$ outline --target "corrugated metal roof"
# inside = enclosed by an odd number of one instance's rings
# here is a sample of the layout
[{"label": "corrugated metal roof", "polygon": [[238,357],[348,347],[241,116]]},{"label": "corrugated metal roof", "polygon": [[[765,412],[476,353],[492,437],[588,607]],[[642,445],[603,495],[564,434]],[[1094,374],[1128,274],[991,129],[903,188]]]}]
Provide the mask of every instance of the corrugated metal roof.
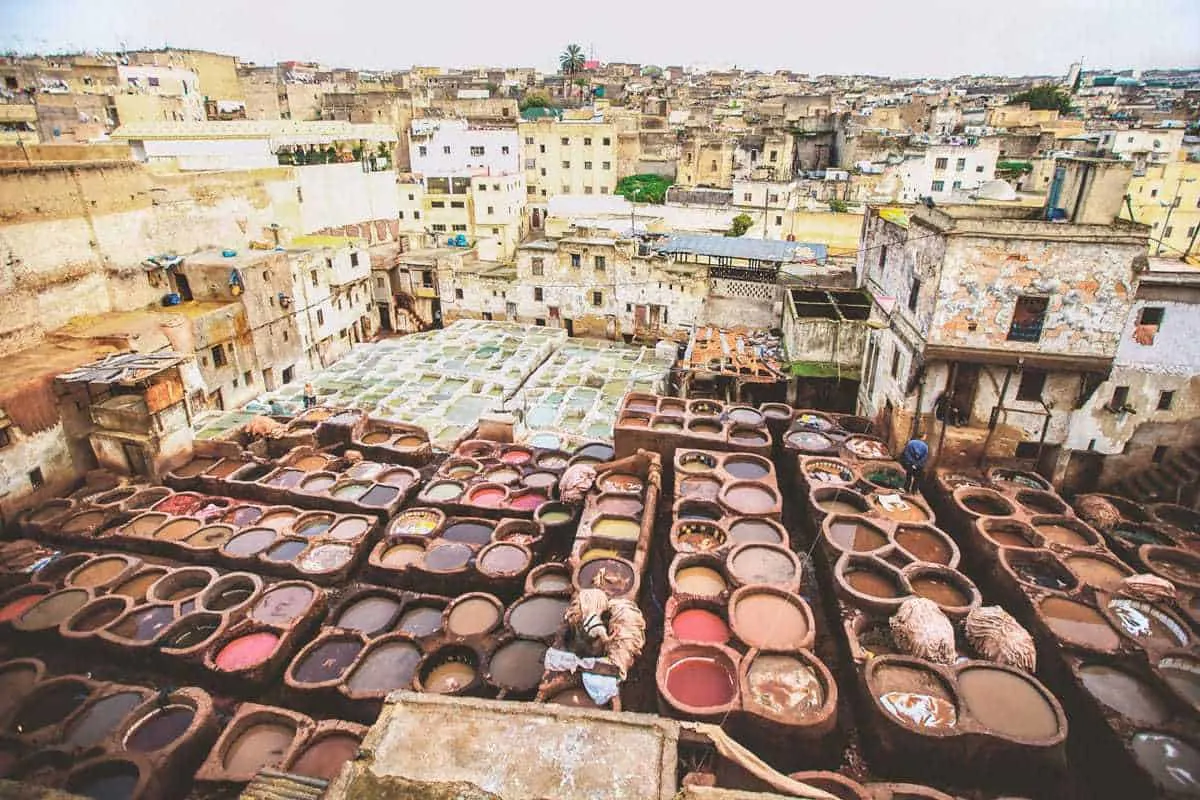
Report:
[{"label": "corrugated metal roof", "polygon": [[827,248],[824,244],[705,235],[673,235],[652,246],[656,251],[663,253],[687,253],[719,257],[742,258],[764,261],[793,262],[801,261],[823,263],[827,256]]}]

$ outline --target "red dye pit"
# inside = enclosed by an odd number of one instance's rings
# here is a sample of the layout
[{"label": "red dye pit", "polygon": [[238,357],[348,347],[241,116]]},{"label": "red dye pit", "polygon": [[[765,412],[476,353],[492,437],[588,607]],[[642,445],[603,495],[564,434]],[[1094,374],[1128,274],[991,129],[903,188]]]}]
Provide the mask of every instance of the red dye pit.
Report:
[{"label": "red dye pit", "polygon": [[686,609],[675,616],[672,621],[672,625],[675,636],[682,640],[700,642],[724,643],[728,640],[730,631],[723,619],[717,614],[704,609]]},{"label": "red dye pit", "polygon": [[280,639],[276,634],[264,631],[247,635],[233,640],[223,647],[216,657],[216,664],[220,669],[230,671],[245,669],[262,663],[274,653]]}]

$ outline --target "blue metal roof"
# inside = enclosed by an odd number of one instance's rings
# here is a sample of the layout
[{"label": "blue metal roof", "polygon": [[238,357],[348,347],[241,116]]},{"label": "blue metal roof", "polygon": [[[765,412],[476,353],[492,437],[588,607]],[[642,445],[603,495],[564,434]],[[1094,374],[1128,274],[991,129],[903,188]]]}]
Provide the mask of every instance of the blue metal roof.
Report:
[{"label": "blue metal roof", "polygon": [[823,244],[712,235],[671,235],[651,247],[661,253],[681,253],[782,262],[808,262],[825,263],[827,256],[827,247]]}]

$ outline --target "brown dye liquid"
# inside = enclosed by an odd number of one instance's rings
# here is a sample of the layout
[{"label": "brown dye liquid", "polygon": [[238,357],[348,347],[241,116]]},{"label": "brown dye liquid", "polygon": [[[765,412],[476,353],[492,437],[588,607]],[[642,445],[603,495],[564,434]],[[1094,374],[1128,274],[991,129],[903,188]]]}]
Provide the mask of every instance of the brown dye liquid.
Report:
[{"label": "brown dye liquid", "polygon": [[1084,583],[1107,592],[1112,592],[1116,590],[1128,572],[1120,567],[1101,559],[1083,555],[1068,557],[1065,561],[1066,566]]},{"label": "brown dye liquid", "polygon": [[319,644],[306,655],[293,669],[293,675],[299,683],[321,683],[339,678],[346,671],[362,649],[361,643],[357,640],[346,640],[332,639]]},{"label": "brown dye liquid", "polygon": [[534,596],[519,601],[510,608],[509,617],[509,625],[515,633],[533,638],[541,638],[553,635],[561,626],[568,603],[567,599],[545,596]]},{"label": "brown dye liquid", "polygon": [[117,594],[139,600],[144,597],[149,587],[166,573],[166,569],[150,569],[137,572],[133,577],[123,582],[111,590],[113,594]]},{"label": "brown dye liquid", "polygon": [[391,567],[400,568],[417,562],[424,556],[424,548],[416,544],[400,544],[389,548],[382,554],[381,564]]},{"label": "brown dye liquid", "polygon": [[391,597],[375,595],[363,598],[353,603],[342,611],[337,620],[338,627],[361,631],[369,635],[379,633],[389,629],[400,611],[400,603]]},{"label": "brown dye liquid", "polygon": [[32,667],[20,666],[14,666],[0,672],[0,716],[5,716],[7,712],[22,702],[28,692],[37,682],[37,673]]},{"label": "brown dye liquid", "polygon": [[764,592],[759,594],[748,594],[741,597],[734,610],[736,622],[734,631],[741,640],[750,646],[766,649],[796,649],[801,647],[809,632],[809,624],[804,612],[793,603],[778,595]]},{"label": "brown dye liquid", "polygon": [[421,658],[421,652],[416,646],[408,642],[388,642],[377,647],[367,653],[347,680],[347,687],[356,694],[371,694],[388,692],[410,686]]},{"label": "brown dye liquid", "polygon": [[841,549],[857,552],[863,552],[875,550],[886,544],[888,540],[882,532],[864,523],[853,521],[838,520],[830,523],[827,534],[830,540]]},{"label": "brown dye liquid", "polygon": [[406,610],[401,617],[396,630],[418,637],[428,636],[441,630],[442,624],[443,609],[429,606],[415,606]]},{"label": "brown dye liquid", "polygon": [[1171,710],[1166,700],[1156,688],[1127,672],[1103,664],[1089,664],[1078,668],[1078,675],[1085,688],[1104,705],[1136,723],[1157,726],[1171,717]]},{"label": "brown dye liquid", "polygon": [[893,580],[873,570],[861,569],[856,569],[845,572],[845,578],[850,587],[865,595],[882,598],[894,598],[900,596],[900,588]]},{"label": "brown dye liquid", "polygon": [[71,580],[71,585],[87,588],[95,587],[110,582],[128,567],[128,563],[125,559],[118,557],[102,557],[91,561],[75,573]]},{"label": "brown dye liquid", "polygon": [[70,629],[76,631],[92,631],[103,627],[110,623],[123,613],[126,609],[122,602],[109,599],[102,599],[93,603],[71,621]]},{"label": "brown dye liquid", "polygon": [[729,507],[740,513],[747,514],[762,514],[774,511],[776,504],[776,497],[764,487],[753,485],[738,485],[732,487],[726,492],[725,501]]},{"label": "brown dye liquid", "polygon": [[457,603],[451,611],[447,619],[447,628],[450,633],[460,636],[469,636],[487,633],[499,623],[501,615],[499,610],[493,602],[480,597],[473,597]]},{"label": "brown dye liquid", "polygon": [[200,528],[202,524],[199,520],[191,519],[177,519],[166,524],[155,532],[154,538],[166,541],[178,541],[184,539]]},{"label": "brown dye liquid", "polygon": [[223,758],[223,767],[234,775],[253,775],[263,767],[280,765],[295,736],[295,729],[292,725],[278,722],[259,722],[249,726],[232,742]]},{"label": "brown dye liquid", "polygon": [[933,601],[939,605],[949,607],[963,607],[969,602],[969,596],[955,585],[947,580],[925,576],[910,578],[911,586],[915,594]]},{"label": "brown dye liquid", "polygon": [[422,682],[426,691],[434,693],[453,693],[461,690],[473,682],[476,676],[476,669],[468,664],[455,661],[449,661],[438,665],[432,669]]},{"label": "brown dye liquid", "polygon": [[752,663],[747,673],[749,696],[748,700],[777,715],[807,715],[819,711],[825,702],[825,690],[815,671],[800,660],[785,655],[760,655]]},{"label": "brown dye liquid", "polygon": [[1115,649],[1120,643],[1120,639],[1116,632],[1101,613],[1096,609],[1081,603],[1057,597],[1048,597],[1039,606],[1048,626],[1058,637],[1078,645],[1104,650]]},{"label": "brown dye liquid", "polygon": [[753,545],[742,550],[733,558],[729,570],[745,583],[758,583],[784,585],[793,582],[796,576],[796,566],[787,553],[768,545]]},{"label": "brown dye liquid", "polygon": [[1133,736],[1131,741],[1132,749],[1138,762],[1151,776],[1158,786],[1183,796],[1195,796],[1200,794],[1200,751],[1187,742],[1170,735],[1147,732],[1139,732]]},{"label": "brown dye liquid", "polygon": [[495,651],[489,663],[489,671],[491,682],[499,686],[519,691],[526,691],[536,688],[541,680],[543,672],[543,660],[547,647],[541,642],[518,639],[505,644]]},{"label": "brown dye liquid", "polygon": [[954,705],[948,700],[932,695],[917,692],[889,691],[880,695],[879,699],[884,708],[895,717],[906,724],[919,728],[938,730],[953,729],[957,724],[957,713]]},{"label": "brown dye liquid", "polygon": [[604,591],[611,597],[622,595],[630,590],[634,586],[635,574],[633,568],[627,563],[611,558],[597,558],[579,566],[578,579],[581,588],[598,588]]},{"label": "brown dye liquid", "polygon": [[903,505],[895,508],[890,509],[881,503],[877,495],[873,495],[867,500],[873,509],[883,517],[899,522],[919,523],[928,521],[929,515],[925,510],[915,503],[903,498]]},{"label": "brown dye liquid", "polygon": [[986,535],[1001,546],[1016,547],[1031,547],[1033,542],[1015,528],[1000,526],[993,526],[986,529]]},{"label": "brown dye liquid", "polygon": [[1164,555],[1157,555],[1149,560],[1152,567],[1172,581],[1188,584],[1194,584],[1200,581],[1200,574],[1193,565],[1183,559]]},{"label": "brown dye liquid", "polygon": [[952,559],[953,551],[950,545],[943,537],[936,533],[916,528],[898,528],[894,536],[896,543],[916,559],[920,561],[945,565],[949,565]]},{"label": "brown dye liquid", "polygon": [[817,501],[820,508],[828,514],[863,514],[867,509],[862,505],[849,501],[837,499]]},{"label": "brown dye liquid", "polygon": [[83,590],[66,590],[49,595],[37,602],[16,620],[19,628],[26,630],[41,630],[57,626],[90,600],[88,593]]},{"label": "brown dye liquid", "polygon": [[1159,662],[1158,670],[1163,679],[1182,697],[1194,707],[1200,708],[1200,662],[1190,658],[1168,657]]},{"label": "brown dye liquid", "polygon": [[1045,537],[1048,541],[1071,547],[1081,547],[1088,546],[1092,543],[1082,534],[1069,526],[1058,524],[1042,524],[1034,526],[1036,530]]},{"label": "brown dye liquid", "polygon": [[735,478],[745,480],[757,480],[770,475],[770,468],[766,463],[754,460],[739,458],[727,458],[723,465],[724,470]]},{"label": "brown dye liquid", "polygon": [[1048,701],[1028,679],[1002,670],[980,667],[965,670],[958,674],[959,689],[965,707],[976,721],[998,733],[1022,739],[1049,739],[1058,733],[1059,725],[1054,709]]},{"label": "brown dye liquid", "polygon": [[303,586],[286,586],[268,590],[253,608],[249,616],[257,621],[284,626],[307,611],[313,598],[313,590]]},{"label": "brown dye liquid", "polygon": [[289,770],[292,773],[319,779],[332,780],[340,772],[343,765],[356,757],[360,743],[359,738],[348,734],[332,734],[321,738],[314,744],[307,746]]},{"label": "brown dye liquid", "polygon": [[1188,640],[1187,634],[1169,617],[1165,613],[1150,605],[1121,598],[1110,601],[1109,608],[1117,618],[1123,629],[1134,638],[1158,647],[1178,647],[1186,644]]}]

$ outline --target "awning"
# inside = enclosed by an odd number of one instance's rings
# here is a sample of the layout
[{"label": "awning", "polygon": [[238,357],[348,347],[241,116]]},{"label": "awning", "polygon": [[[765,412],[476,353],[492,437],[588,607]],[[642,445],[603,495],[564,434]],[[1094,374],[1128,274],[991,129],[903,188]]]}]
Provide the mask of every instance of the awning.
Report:
[{"label": "awning", "polygon": [[927,345],[924,351],[925,362],[938,361],[1024,366],[1045,369],[1084,372],[1106,372],[1110,370],[1114,359],[1110,357],[1064,354],[1031,353],[1022,351],[976,348],[941,345]]}]

